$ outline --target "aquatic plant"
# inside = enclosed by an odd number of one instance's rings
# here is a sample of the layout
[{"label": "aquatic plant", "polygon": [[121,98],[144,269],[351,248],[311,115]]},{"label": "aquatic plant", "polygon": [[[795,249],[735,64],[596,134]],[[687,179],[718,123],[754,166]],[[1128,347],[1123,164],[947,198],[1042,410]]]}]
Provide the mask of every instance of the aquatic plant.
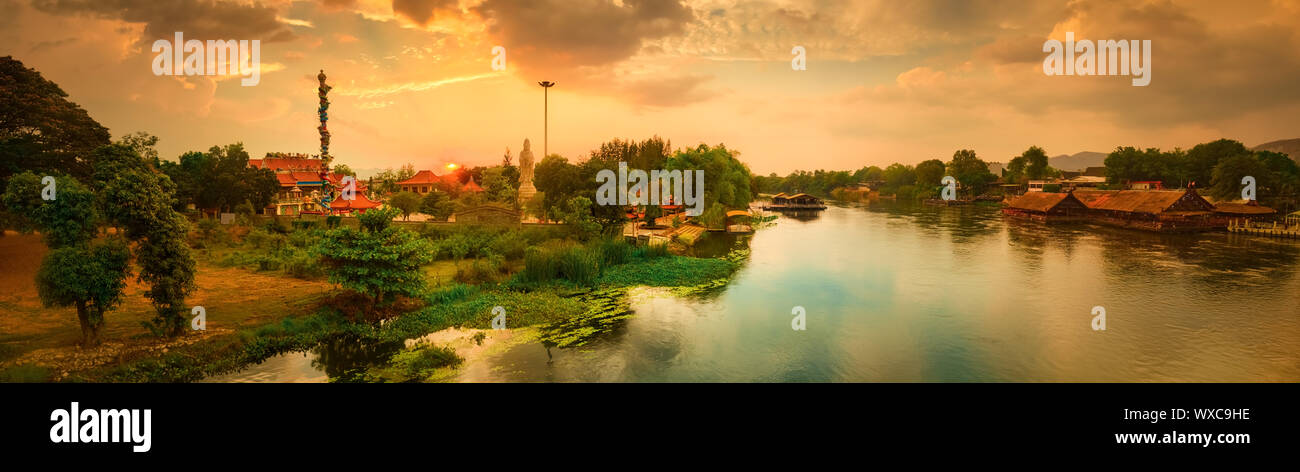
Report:
[{"label": "aquatic plant", "polygon": [[553,346],[563,348],[581,346],[601,335],[612,331],[623,325],[624,321],[632,317],[633,312],[627,302],[627,288],[621,287],[593,291],[579,296],[586,309],[581,314],[559,322],[546,325],[539,328],[539,340],[549,348]]}]

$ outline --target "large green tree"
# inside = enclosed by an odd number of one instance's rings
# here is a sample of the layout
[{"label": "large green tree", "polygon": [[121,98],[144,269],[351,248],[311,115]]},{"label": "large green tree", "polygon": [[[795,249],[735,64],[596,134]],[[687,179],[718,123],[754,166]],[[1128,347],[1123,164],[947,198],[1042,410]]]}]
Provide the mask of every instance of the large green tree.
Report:
[{"label": "large green tree", "polygon": [[444,192],[437,190],[433,190],[424,196],[420,203],[419,212],[429,216],[436,221],[447,221],[454,212],[456,208],[455,202]]},{"label": "large green tree", "polygon": [[170,336],[182,335],[188,326],[189,308],[184,301],[195,288],[195,264],[186,240],[189,230],[189,222],[175,210],[175,186],[167,175],[160,172],[131,146],[124,144],[112,144],[95,150],[94,184],[100,199],[101,209],[107,220],[121,229],[129,240],[137,243],[136,260],[140,267],[139,280],[149,287],[144,293],[156,310],[155,319],[143,324],[156,334]]},{"label": "large green tree", "polygon": [[1212,185],[1213,171],[1221,160],[1235,156],[1250,155],[1251,153],[1243,144],[1234,140],[1220,139],[1215,141],[1196,145],[1186,153],[1183,171],[1185,179],[1190,182],[1194,182],[1199,186],[1207,186]]},{"label": "large green tree", "polygon": [[93,193],[73,178],[62,176],[54,177],[52,201],[41,197],[48,184],[42,182],[42,177],[29,171],[11,177],[3,196],[3,201],[21,220],[20,230],[40,232],[51,251],[46,255],[36,276],[37,289],[43,304],[48,307],[75,307],[82,334],[82,345],[89,347],[99,344],[99,333],[104,323],[105,313],[120,303],[129,271],[129,248],[119,235],[96,240],[96,229],[100,220],[99,205]]},{"label": "large green tree", "polygon": [[389,301],[396,295],[418,296],[425,286],[420,267],[432,259],[434,252],[430,242],[411,231],[392,226],[391,221],[398,210],[388,209],[366,211],[359,217],[362,229],[340,228],[328,231],[314,249],[320,260],[329,270],[329,281],[370,298],[373,309]]},{"label": "large green tree", "polygon": [[388,204],[401,212],[404,220],[409,219],[409,215],[418,211],[421,204],[421,197],[416,193],[408,191],[404,191],[396,194],[390,198]]},{"label": "large green tree", "polygon": [[11,175],[29,170],[42,175],[65,174],[87,183],[92,171],[92,150],[109,143],[111,137],[107,129],[92,119],[84,109],[67,99],[68,95],[56,84],[42,77],[40,73],[9,56],[0,57],[0,184],[4,183]]},{"label": "large green tree", "polygon": [[952,159],[946,165],[947,172],[963,185],[963,193],[974,195],[981,194],[988,185],[997,179],[988,169],[987,163],[978,158],[974,150],[958,150],[954,154]]},{"label": "large green tree", "polygon": [[263,208],[269,205],[280,188],[274,172],[268,169],[256,169],[248,166],[249,156],[241,142],[224,146],[213,146],[205,153],[191,151],[181,155],[177,162],[168,161],[162,162],[161,169],[176,185],[177,206],[193,203],[197,208],[213,211],[229,211],[247,200],[256,208]]}]

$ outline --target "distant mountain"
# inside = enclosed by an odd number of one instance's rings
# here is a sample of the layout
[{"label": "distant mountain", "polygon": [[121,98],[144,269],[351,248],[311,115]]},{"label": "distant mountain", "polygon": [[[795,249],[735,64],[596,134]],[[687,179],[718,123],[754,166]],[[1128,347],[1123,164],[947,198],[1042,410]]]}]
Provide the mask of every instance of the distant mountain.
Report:
[{"label": "distant mountain", "polygon": [[1049,158],[1049,165],[1053,168],[1060,170],[1071,171],[1082,171],[1089,167],[1099,167],[1104,165],[1104,160],[1108,154],[1104,153],[1084,151],[1071,155],[1060,155]]},{"label": "distant mountain", "polygon": [[1252,150],[1260,150],[1277,152],[1289,155],[1295,161],[1300,162],[1300,138],[1273,141],[1261,144],[1253,147]]}]

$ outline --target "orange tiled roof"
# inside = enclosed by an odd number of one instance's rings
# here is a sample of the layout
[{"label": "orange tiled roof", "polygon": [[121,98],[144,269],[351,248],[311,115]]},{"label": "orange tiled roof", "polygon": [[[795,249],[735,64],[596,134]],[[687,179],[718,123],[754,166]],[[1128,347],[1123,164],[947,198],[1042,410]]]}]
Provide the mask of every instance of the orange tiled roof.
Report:
[{"label": "orange tiled roof", "polygon": [[402,181],[396,183],[399,185],[428,185],[435,184],[442,181],[443,179],[429,170],[421,170],[411,177]]},{"label": "orange tiled roof", "polygon": [[360,210],[378,208],[382,203],[373,201],[368,198],[363,194],[357,193],[354,200],[347,200],[340,198],[331,201],[330,206],[331,210],[345,211],[350,210]]}]

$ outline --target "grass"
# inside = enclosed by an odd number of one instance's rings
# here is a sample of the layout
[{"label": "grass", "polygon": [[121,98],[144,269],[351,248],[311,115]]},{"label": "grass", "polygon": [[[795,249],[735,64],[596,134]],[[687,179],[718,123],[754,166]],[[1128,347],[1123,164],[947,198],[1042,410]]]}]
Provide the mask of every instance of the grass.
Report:
[{"label": "grass", "polygon": [[[620,326],[631,314],[627,307],[626,288],[637,285],[668,286],[707,291],[724,284],[743,258],[703,259],[670,255],[666,246],[634,247],[620,239],[599,240],[583,245],[556,239],[546,229],[520,232],[465,230],[428,230],[425,237],[487,242],[478,257],[469,261],[439,260],[421,269],[429,288],[412,309],[383,323],[351,322],[329,303],[332,285],[324,282],[308,252],[317,229],[302,228],[289,232],[255,229],[213,237],[196,252],[198,289],[189,302],[207,308],[209,337],[193,343],[176,345],[166,351],[142,349],[122,351],[113,364],[74,370],[65,381],[163,382],[192,381],[230,372],[280,353],[308,349],[343,335],[362,343],[395,343],[452,327],[490,329],[495,306],[505,309],[507,329],[539,326],[543,343],[552,346],[579,346]],[[19,360],[34,349],[74,350],[80,334],[72,310],[41,308],[31,277],[46,249],[33,235],[0,239],[0,257],[13,256],[20,270],[1,275],[19,295],[0,295],[0,307],[7,307],[0,323],[0,381],[47,381],[58,372]],[[369,381],[410,381],[428,378],[430,372],[458,365],[455,353],[432,345],[397,351]],[[139,286],[132,282],[123,305],[109,314],[102,339],[142,344],[138,322],[154,315]]]},{"label": "grass", "polygon": [[30,364],[21,364],[8,367],[0,371],[0,382],[9,383],[21,383],[44,382],[49,381],[52,376],[52,371],[46,367]]}]

